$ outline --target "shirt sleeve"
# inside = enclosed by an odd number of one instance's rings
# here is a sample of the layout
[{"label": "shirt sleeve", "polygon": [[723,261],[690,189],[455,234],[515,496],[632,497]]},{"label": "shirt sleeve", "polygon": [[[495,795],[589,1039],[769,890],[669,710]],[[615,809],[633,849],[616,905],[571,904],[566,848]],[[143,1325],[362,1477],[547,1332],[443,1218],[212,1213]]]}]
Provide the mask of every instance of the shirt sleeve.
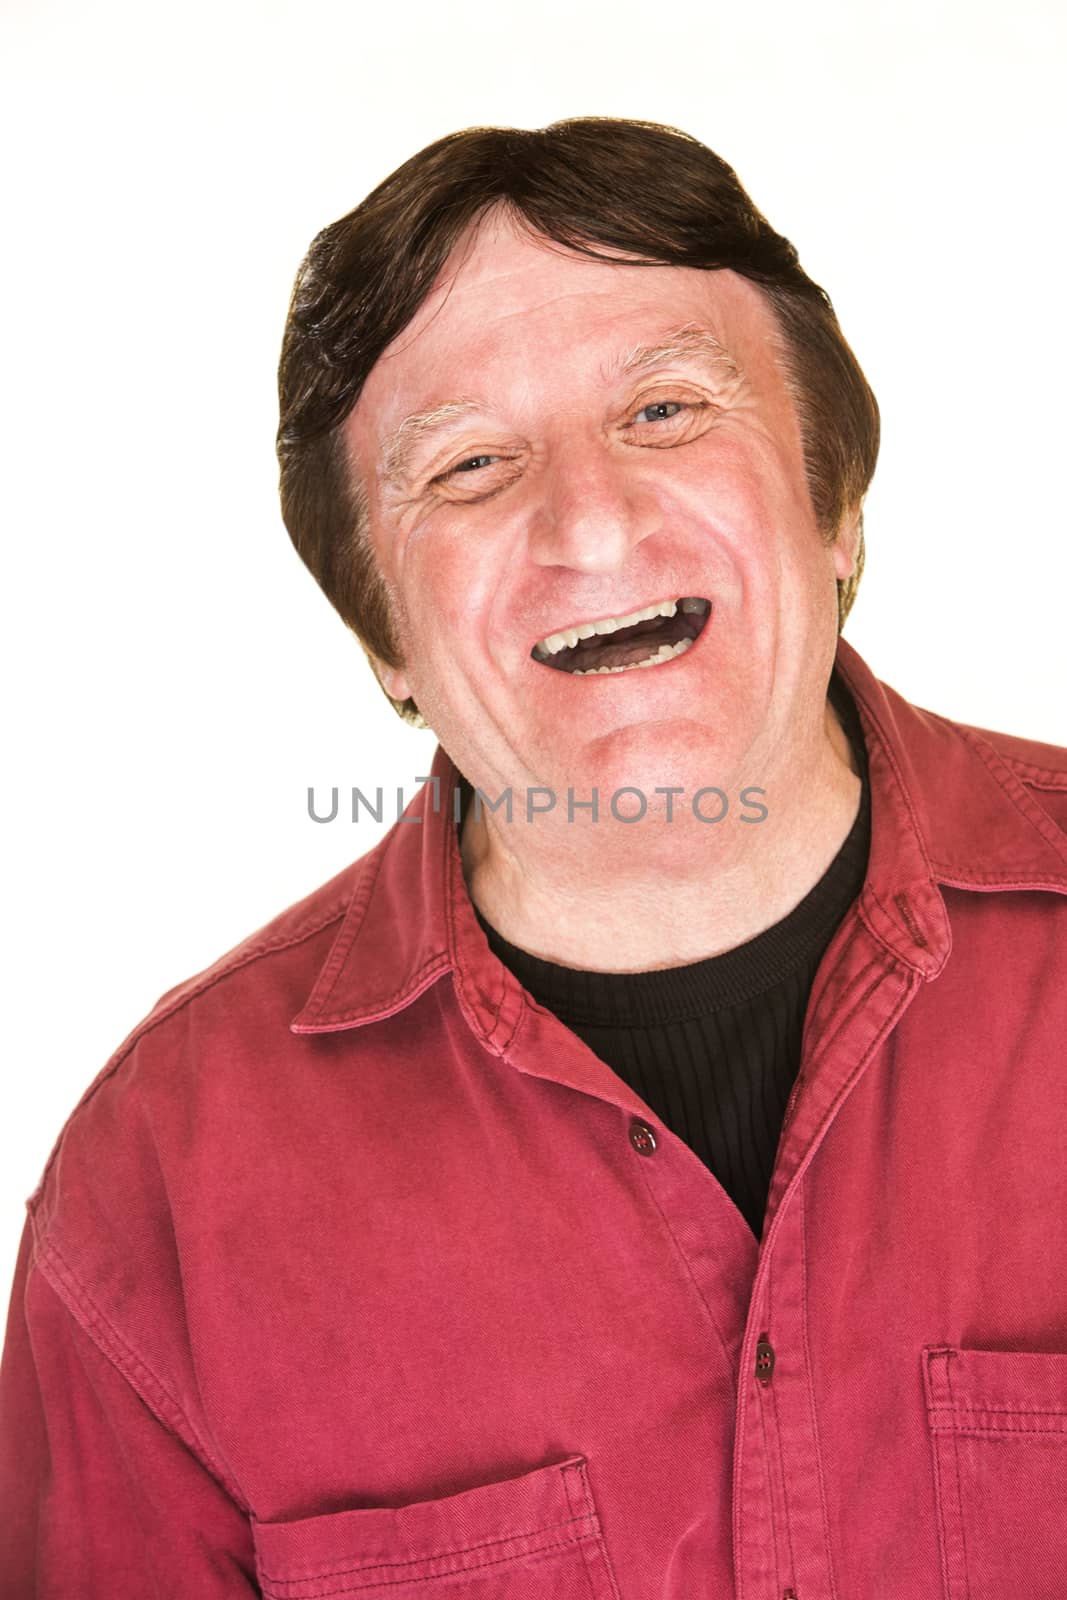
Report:
[{"label": "shirt sleeve", "polygon": [[161,1421],[74,1318],[33,1260],[31,1222],[26,1220],[16,1269],[0,1376],[0,1600],[180,1600],[227,1600],[258,1595],[250,1518],[181,1439]]}]

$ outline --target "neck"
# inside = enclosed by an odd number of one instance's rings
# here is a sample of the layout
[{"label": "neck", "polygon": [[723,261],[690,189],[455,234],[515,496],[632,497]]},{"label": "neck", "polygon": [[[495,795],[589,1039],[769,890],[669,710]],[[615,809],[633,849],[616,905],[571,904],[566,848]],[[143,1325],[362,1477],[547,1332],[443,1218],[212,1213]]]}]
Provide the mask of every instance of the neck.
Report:
[{"label": "neck", "polygon": [[485,919],[509,942],[541,958],[583,971],[644,972],[703,960],[747,942],[788,915],[826,872],[855,822],[862,791],[859,766],[834,707],[827,701],[823,735],[804,770],[776,788],[784,803],[767,805],[767,815],[755,823],[732,817],[712,826],[683,809],[668,822],[660,815],[633,824],[589,820],[540,828],[468,805],[460,836],[463,868],[470,897]]}]

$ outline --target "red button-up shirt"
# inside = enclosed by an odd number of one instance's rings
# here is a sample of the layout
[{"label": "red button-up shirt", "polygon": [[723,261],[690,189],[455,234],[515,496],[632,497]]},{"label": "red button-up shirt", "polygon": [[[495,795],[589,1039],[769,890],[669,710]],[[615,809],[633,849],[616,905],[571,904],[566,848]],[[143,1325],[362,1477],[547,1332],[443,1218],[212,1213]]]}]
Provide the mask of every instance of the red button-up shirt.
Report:
[{"label": "red button-up shirt", "polygon": [[1067,750],[965,727],[906,703],[841,640],[837,661],[860,711],[870,761],[872,832],[868,879],[821,961],[806,1016],[801,1070],[784,1125],[760,1244],[711,1173],[652,1110],[491,955],[466,893],[452,812],[456,770],[439,749],[429,784],[374,850],[197,977],[168,992],[110,1060],[66,1124],[30,1206],[3,1363],[2,1596],[105,1600],[239,1596],[515,1600],[1039,1599],[1063,1594],[1067,1554]]}]

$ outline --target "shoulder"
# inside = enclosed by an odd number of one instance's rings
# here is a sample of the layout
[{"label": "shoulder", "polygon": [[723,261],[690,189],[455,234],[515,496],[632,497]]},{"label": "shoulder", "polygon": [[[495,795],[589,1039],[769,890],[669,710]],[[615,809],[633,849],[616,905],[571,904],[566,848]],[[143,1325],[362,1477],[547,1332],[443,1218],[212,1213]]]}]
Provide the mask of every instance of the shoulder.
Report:
[{"label": "shoulder", "polygon": [[969,722],[909,698],[877,675],[849,641],[839,637],[836,669],[856,703],[873,741],[907,787],[933,838],[944,842],[947,857],[958,860],[960,846],[982,855],[980,834],[992,828],[1003,846],[1015,830],[1035,826],[1045,832],[1040,813],[1051,819],[1055,833],[1067,833],[1067,746]]},{"label": "shoulder", "polygon": [[158,1166],[159,1152],[149,1147],[173,1135],[174,1126],[189,1109],[210,1099],[212,1082],[218,1091],[289,1042],[288,1023],[302,1005],[330,951],[349,904],[375,852],[371,851],[260,927],[199,972],[166,990],[120,1043],[89,1084],[63,1124],[28,1205],[39,1240],[67,1228],[79,1233],[103,1188],[114,1191],[121,1212],[121,1195],[151,1182],[151,1172],[122,1171],[123,1165]]},{"label": "shoulder", "polygon": [[952,725],[971,743],[988,747],[1031,794],[1063,832],[1067,835],[1067,747],[984,727],[955,721]]},{"label": "shoulder", "polygon": [[307,1094],[300,1043],[288,1029],[328,954],[372,850],[203,969],[164,993],[98,1072],[66,1120],[28,1205],[30,1241],[28,1272],[44,1279],[72,1318],[161,1420],[209,1463],[213,1458],[193,1351],[196,1322],[232,1274],[233,1215],[244,1216],[259,1230],[261,1179],[283,1156],[295,1114]]},{"label": "shoulder", "polygon": [[1067,791],[1067,748],[984,727],[957,722],[958,728],[987,742],[1007,763],[1021,780],[1032,787]]},{"label": "shoulder", "polygon": [[[102,1066],[66,1119],[28,1204],[32,1268],[46,1279],[74,1319],[162,1416],[195,1418],[200,1403],[189,1345],[190,1294],[211,1296],[226,1276],[234,1214],[256,1219],[265,1184],[292,1142],[294,1126],[313,1099],[311,1051],[289,1028],[328,957],[351,900],[375,854],[373,849],[203,969],[165,992]],[[208,1288],[196,1287],[208,1264]]]}]

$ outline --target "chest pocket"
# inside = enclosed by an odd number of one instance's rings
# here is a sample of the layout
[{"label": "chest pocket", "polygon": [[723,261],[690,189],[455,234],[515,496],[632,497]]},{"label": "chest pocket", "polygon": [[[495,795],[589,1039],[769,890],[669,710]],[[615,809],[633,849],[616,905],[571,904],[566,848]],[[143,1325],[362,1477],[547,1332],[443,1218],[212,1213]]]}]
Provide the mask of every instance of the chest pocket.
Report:
[{"label": "chest pocket", "polygon": [[1062,1595],[1067,1563],[1067,1355],[965,1349],[942,1345],[923,1349],[924,1389],[932,1444],[945,1600],[1005,1600],[1005,1596],[1026,1596],[1028,1600],[1048,1600]]},{"label": "chest pocket", "polygon": [[258,1578],[266,1600],[347,1600],[366,1591],[368,1600],[446,1599],[459,1596],[471,1600],[619,1600],[582,1456],[577,1456],[512,1479],[495,1482],[440,1499],[418,1502],[392,1509],[353,1509],[291,1522],[253,1522]]}]

